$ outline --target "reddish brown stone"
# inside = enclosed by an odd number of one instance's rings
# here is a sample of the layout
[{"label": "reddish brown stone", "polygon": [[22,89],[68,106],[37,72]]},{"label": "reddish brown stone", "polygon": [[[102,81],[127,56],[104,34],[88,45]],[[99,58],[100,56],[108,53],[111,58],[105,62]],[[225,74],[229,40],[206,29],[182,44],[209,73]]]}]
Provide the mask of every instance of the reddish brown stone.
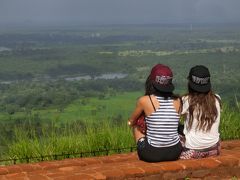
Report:
[{"label": "reddish brown stone", "polygon": [[43,168],[37,164],[21,164],[23,165],[19,165],[19,168],[24,172],[28,172],[41,169]]},{"label": "reddish brown stone", "polygon": [[177,171],[185,169],[179,164],[179,163],[171,161],[172,162],[162,162],[158,164],[155,165],[160,167],[165,171]]},{"label": "reddish brown stone", "polygon": [[102,162],[96,158],[84,158],[83,161],[86,165],[98,164],[102,164]]},{"label": "reddish brown stone", "polygon": [[105,180],[106,178],[106,176],[101,173],[96,173],[91,175],[95,178],[93,179],[100,180]]},{"label": "reddish brown stone", "polygon": [[179,164],[184,168],[182,169],[191,169],[189,170],[199,169],[201,166],[201,164],[199,160],[193,159],[189,159],[191,160],[180,160],[176,162]]},{"label": "reddish brown stone", "polygon": [[159,174],[163,174],[163,168],[161,166],[157,166],[149,165],[147,166],[142,166],[138,168],[142,169],[145,173],[145,175]]},{"label": "reddish brown stone", "polygon": [[136,167],[148,166],[152,166],[153,164],[153,167],[155,163],[150,163],[142,161],[138,161],[140,160],[136,161],[132,161],[131,164],[132,165],[134,165]]},{"label": "reddish brown stone", "polygon": [[112,170],[108,170],[102,171],[102,174],[106,176],[107,179],[116,178],[116,179],[119,178],[123,178],[124,176],[124,172],[120,170],[114,169]]},{"label": "reddish brown stone", "polygon": [[[173,180],[178,179],[176,180],[181,180],[188,179],[185,177],[188,177],[186,172],[184,171],[178,171],[173,173],[171,172],[164,172],[164,173],[161,179],[168,180]],[[193,180],[199,180],[197,179],[190,179]]]},{"label": "reddish brown stone", "polygon": [[210,170],[205,169],[203,170],[197,170],[193,171],[191,177],[195,178],[199,178],[208,177],[206,176],[210,175]]},{"label": "reddish brown stone", "polygon": [[0,180],[17,179],[23,179],[25,178],[30,180],[43,179],[71,179],[127,179],[125,178],[132,179],[182,179],[189,177],[196,179],[216,178],[223,179],[235,177],[240,177],[240,140],[236,140],[234,141],[229,141],[223,142],[222,151],[220,156],[191,160],[180,160],[168,162],[151,163],[147,163],[139,160],[136,153],[117,154],[117,155],[106,156],[87,158],[66,159],[61,161],[52,161],[27,164],[21,164],[17,165],[0,167]]},{"label": "reddish brown stone", "polygon": [[8,168],[6,167],[0,167],[0,175],[3,175],[8,174]]},{"label": "reddish brown stone", "polygon": [[43,162],[39,163],[39,166],[43,169],[54,169],[60,167],[61,164],[59,160],[59,163],[55,162]]},{"label": "reddish brown stone", "polygon": [[93,180],[94,179],[91,175],[83,174],[78,174],[76,175],[72,175],[61,177],[53,178],[56,180]]},{"label": "reddish brown stone", "polygon": [[235,147],[239,147],[240,145],[240,144],[239,140],[230,140],[226,141],[222,141],[221,144],[222,149],[231,149]]},{"label": "reddish brown stone", "polygon": [[7,166],[8,173],[14,173],[21,172],[22,171],[20,167],[18,166],[20,165],[14,165],[12,166]]},{"label": "reddish brown stone", "polygon": [[209,169],[210,168],[214,168],[218,167],[221,163],[220,162],[215,160],[216,159],[210,158],[206,158],[202,159],[198,162],[200,163],[202,167]]},{"label": "reddish brown stone", "polygon": [[39,174],[34,174],[36,175],[29,175],[28,178],[32,180],[49,180],[49,178],[47,176]]},{"label": "reddish brown stone", "polygon": [[110,163],[114,162],[112,159],[108,158],[101,158],[101,160],[100,161],[105,164],[106,163]]},{"label": "reddish brown stone", "polygon": [[46,173],[47,176],[51,178],[62,177],[65,175],[65,172],[56,171],[53,171]]},{"label": "reddish brown stone", "polygon": [[227,156],[223,157],[224,156],[219,156],[215,158],[214,159],[218,162],[220,162],[220,166],[227,166],[229,167],[238,166],[239,162],[239,159],[236,158],[231,156]]},{"label": "reddish brown stone", "polygon": [[120,169],[123,171],[125,176],[128,177],[139,177],[144,176],[144,171],[142,169],[138,168],[134,167],[136,168],[127,167],[125,168],[121,167]]},{"label": "reddish brown stone", "polygon": [[6,175],[7,179],[13,179],[22,178],[22,179],[26,177],[27,177],[27,173],[23,172],[19,172],[21,173],[16,173],[8,174]]},{"label": "reddish brown stone", "polygon": [[69,167],[64,167],[58,168],[58,170],[66,172],[72,172],[76,170],[76,167],[71,166]]},{"label": "reddish brown stone", "polygon": [[0,175],[0,180],[6,180],[8,179],[4,176],[6,175]]}]

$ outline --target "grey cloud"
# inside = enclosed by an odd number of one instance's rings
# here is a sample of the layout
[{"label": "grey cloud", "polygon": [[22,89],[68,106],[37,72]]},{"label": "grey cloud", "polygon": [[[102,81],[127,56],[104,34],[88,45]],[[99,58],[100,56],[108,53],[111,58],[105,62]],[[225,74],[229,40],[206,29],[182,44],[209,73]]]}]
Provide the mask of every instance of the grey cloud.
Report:
[{"label": "grey cloud", "polygon": [[105,23],[103,24],[134,23],[168,23],[191,22],[240,22],[240,0],[146,0],[70,0],[0,0],[0,23],[19,23],[28,21],[34,23],[71,23],[98,24]]}]

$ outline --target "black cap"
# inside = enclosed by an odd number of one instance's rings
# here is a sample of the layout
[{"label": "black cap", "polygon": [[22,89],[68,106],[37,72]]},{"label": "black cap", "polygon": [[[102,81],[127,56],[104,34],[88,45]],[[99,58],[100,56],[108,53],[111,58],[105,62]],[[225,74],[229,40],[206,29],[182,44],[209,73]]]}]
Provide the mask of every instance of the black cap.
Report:
[{"label": "black cap", "polygon": [[211,90],[210,73],[207,67],[206,67],[202,65],[199,65],[192,67],[189,73],[188,80],[189,78],[189,84],[190,88],[198,92],[205,93]]}]

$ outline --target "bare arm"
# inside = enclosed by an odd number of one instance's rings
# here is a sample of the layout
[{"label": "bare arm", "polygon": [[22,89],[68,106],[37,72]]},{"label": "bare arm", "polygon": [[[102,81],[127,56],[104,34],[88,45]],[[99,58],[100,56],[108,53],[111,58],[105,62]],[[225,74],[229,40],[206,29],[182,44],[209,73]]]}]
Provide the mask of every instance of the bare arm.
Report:
[{"label": "bare arm", "polygon": [[136,104],[136,106],[130,117],[128,121],[128,125],[131,126],[132,126],[136,123],[135,122],[139,116],[140,116],[143,111],[142,100],[142,98],[139,98]]}]

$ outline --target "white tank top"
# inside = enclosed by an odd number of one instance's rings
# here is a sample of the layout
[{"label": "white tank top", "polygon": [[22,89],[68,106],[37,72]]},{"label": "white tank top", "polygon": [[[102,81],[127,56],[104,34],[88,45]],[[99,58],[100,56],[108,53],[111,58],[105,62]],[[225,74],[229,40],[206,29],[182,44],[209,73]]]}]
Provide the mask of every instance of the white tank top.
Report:
[{"label": "white tank top", "polygon": [[160,104],[160,107],[154,112],[150,115],[145,118],[147,127],[147,131],[146,136],[149,143],[150,144],[155,147],[169,147],[175,145],[179,142],[179,138],[177,130],[178,128],[179,119],[180,117],[178,113],[177,113],[173,104],[173,99],[166,99],[166,100],[162,97],[156,97]]},{"label": "white tank top", "polygon": [[[197,130],[197,126],[198,122],[196,115],[193,114],[193,118],[192,127],[190,130],[187,130],[188,123],[189,119],[189,105],[188,96],[183,96],[182,99],[183,103],[182,114],[186,114],[186,118],[184,124],[184,132],[186,140],[185,144],[185,148],[186,147],[190,149],[203,149],[208,148],[216,144],[219,140],[219,136],[220,136],[219,132],[220,114],[220,104],[216,97],[216,103],[215,101],[216,107],[218,112],[217,117],[210,130],[211,131],[204,132],[206,131]],[[216,96],[217,96],[220,98],[217,94]]]}]

